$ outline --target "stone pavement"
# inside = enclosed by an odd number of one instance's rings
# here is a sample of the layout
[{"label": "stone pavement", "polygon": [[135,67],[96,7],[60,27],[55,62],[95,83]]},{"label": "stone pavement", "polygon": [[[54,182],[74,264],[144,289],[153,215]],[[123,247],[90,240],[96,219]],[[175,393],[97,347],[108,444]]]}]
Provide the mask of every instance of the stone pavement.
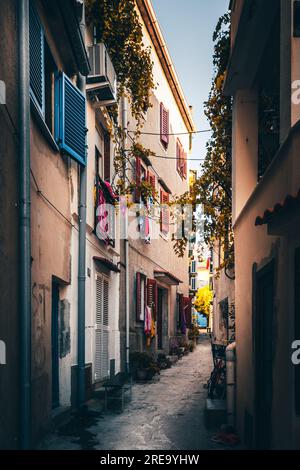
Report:
[{"label": "stone pavement", "polygon": [[150,382],[141,384],[133,384],[133,400],[125,406],[125,411],[121,414],[111,411],[105,412],[100,411],[93,416],[75,418],[54,433],[46,437],[39,448],[44,449],[87,449],[110,450],[191,450],[222,449],[218,444],[212,443],[210,439],[214,432],[205,428],[204,421],[204,411],[207,391],[204,387],[212,369],[212,362],[210,342],[207,336],[203,334],[201,342],[193,353],[185,356],[170,369],[163,371]]}]

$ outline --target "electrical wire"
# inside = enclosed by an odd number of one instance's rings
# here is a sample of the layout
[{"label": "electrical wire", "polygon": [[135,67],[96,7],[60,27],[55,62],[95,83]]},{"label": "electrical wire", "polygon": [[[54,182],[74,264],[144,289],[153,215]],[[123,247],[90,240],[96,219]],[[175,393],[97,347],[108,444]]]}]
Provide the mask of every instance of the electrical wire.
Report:
[{"label": "electrical wire", "polygon": [[[196,134],[212,132],[214,131],[211,129],[205,129],[207,130],[202,130],[187,132],[168,133],[164,133],[163,135],[167,136],[171,136],[186,135]],[[144,135],[159,136],[161,135],[161,133],[146,132],[140,131],[136,131],[128,130],[128,133],[132,133],[140,135]]]},{"label": "electrical wire", "polygon": [[[79,228],[60,211],[43,193],[40,189],[32,169],[30,169],[31,174],[36,187],[36,191],[38,195],[44,199],[64,220],[73,228],[78,232],[79,232]],[[89,238],[85,237],[85,240],[91,244],[99,253],[103,255],[103,253],[97,246],[97,245],[92,242]]]}]

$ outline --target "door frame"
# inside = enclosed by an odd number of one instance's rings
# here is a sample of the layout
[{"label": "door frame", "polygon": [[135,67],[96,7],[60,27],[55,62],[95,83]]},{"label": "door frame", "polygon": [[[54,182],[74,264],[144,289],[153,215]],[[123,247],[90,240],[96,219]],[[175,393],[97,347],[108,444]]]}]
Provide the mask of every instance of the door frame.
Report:
[{"label": "door frame", "polygon": [[[254,398],[255,448],[267,450],[271,447],[272,431],[272,413],[273,391],[273,336],[274,316],[275,294],[275,261],[271,260],[265,267],[256,272],[255,279],[254,294],[255,306],[254,329]],[[265,311],[262,305],[264,299],[263,295],[266,291],[266,287],[270,289],[272,301],[272,305],[270,311]],[[270,399],[268,407],[264,406],[265,401],[264,396],[267,392],[269,386]],[[267,374],[268,368],[270,376],[268,378]],[[270,318],[266,318],[267,313]]]},{"label": "door frame", "polygon": [[52,387],[52,408],[56,408],[59,407],[59,395],[60,391],[59,382],[59,283],[52,279],[52,283],[51,296],[52,300],[51,309],[51,351],[52,367],[51,371]]}]

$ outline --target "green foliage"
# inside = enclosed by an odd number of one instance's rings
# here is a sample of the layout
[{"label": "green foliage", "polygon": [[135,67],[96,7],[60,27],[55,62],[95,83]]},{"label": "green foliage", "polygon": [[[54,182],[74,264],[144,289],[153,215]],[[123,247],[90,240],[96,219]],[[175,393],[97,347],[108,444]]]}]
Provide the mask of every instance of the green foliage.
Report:
[{"label": "green foliage", "polygon": [[231,174],[232,166],[232,101],[231,97],[224,96],[223,89],[230,52],[230,14],[226,14],[219,19],[213,38],[215,43],[213,60],[214,68],[214,74],[211,91],[205,106],[205,112],[212,130],[212,135],[207,144],[207,151],[200,178],[196,182],[193,189],[193,197],[197,203],[202,204],[204,209],[204,240],[209,245],[213,245],[215,241],[219,241],[224,257],[224,261],[218,269],[231,269],[234,263],[233,252],[232,207],[232,178]]},{"label": "green foliage", "polygon": [[87,0],[87,17],[97,28],[97,32],[98,40],[104,42],[108,50],[116,71],[118,82],[118,96],[126,95],[130,99],[132,113],[140,126],[143,121],[144,114],[151,105],[150,98],[152,91],[155,87],[153,77],[153,63],[151,59],[151,52],[150,47],[145,47],[143,40],[143,34],[142,27],[135,4],[135,0]]},{"label": "green foliage", "polygon": [[209,286],[205,286],[197,291],[196,298],[195,303],[194,301],[194,306],[197,311],[198,312],[208,316],[210,312],[210,306],[213,299],[213,293],[210,289]]},{"label": "green foliage", "polygon": [[[226,70],[230,53],[230,14],[225,14],[219,20],[213,35],[214,47],[214,54],[213,58],[214,72],[211,90],[208,99],[205,103],[205,112],[212,130],[212,135],[207,144],[207,151],[201,175],[195,182],[190,191],[177,198],[177,204],[185,204],[202,205],[204,210],[204,242],[209,245],[213,245],[215,241],[219,242],[223,253],[225,254],[223,263],[219,266],[219,270],[225,268],[225,272],[233,267],[234,262],[233,253],[232,206],[232,179],[231,175],[232,161],[231,149],[232,145],[232,99],[223,95],[223,87],[226,76]],[[175,241],[174,249],[178,256],[183,256],[188,242],[187,238]]]}]

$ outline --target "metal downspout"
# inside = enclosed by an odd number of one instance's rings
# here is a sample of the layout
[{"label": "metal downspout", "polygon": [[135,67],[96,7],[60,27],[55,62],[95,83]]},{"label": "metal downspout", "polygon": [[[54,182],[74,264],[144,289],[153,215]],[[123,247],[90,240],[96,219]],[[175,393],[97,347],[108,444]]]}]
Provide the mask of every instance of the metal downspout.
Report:
[{"label": "metal downspout", "polygon": [[[129,263],[129,248],[128,225],[128,210],[126,210],[125,215],[124,225],[125,229],[125,235],[124,239],[125,249],[125,349],[126,371],[128,374],[130,367],[130,334],[129,336],[130,328],[129,298],[129,284],[130,280]],[[123,148],[126,149],[127,139],[127,99],[123,96],[121,102],[122,125],[122,129],[124,133],[123,144]],[[126,164],[124,164],[124,179],[126,179]]]},{"label": "metal downspout", "polygon": [[21,449],[29,449],[31,440],[31,246],[30,193],[30,108],[29,85],[29,0],[18,0],[18,32],[19,68],[19,97],[18,95],[19,107],[18,123],[19,127],[19,157],[20,167],[19,174],[20,194],[19,206],[20,268],[20,360],[20,445]]},{"label": "metal downspout", "polygon": [[[78,269],[78,377],[77,400],[78,407],[82,407],[85,402],[85,305],[86,269],[86,212],[87,180],[87,170],[86,166],[80,166],[79,211],[79,224]],[[82,93],[86,96],[86,78],[80,74],[78,76],[78,86]],[[80,28],[83,39],[85,42],[85,32],[86,28],[85,21],[85,7],[83,1],[82,18],[80,24]]]}]

